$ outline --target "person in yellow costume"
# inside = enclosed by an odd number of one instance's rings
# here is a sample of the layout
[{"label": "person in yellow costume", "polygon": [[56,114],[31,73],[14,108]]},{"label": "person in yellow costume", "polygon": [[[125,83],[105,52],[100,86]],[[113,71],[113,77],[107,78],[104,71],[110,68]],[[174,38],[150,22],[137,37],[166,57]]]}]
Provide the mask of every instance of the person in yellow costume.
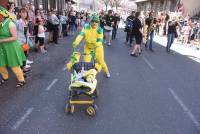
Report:
[{"label": "person in yellow costume", "polygon": [[96,61],[100,66],[96,66],[97,70],[100,70],[101,66],[102,67],[108,78],[110,77],[110,74],[106,63],[104,59],[104,55],[103,40],[103,30],[99,25],[99,16],[95,14],[93,14],[92,17],[90,24],[85,24],[84,28],[81,31],[73,43],[73,47],[75,48],[79,45],[83,38],[84,38],[85,41],[84,52],[87,55],[84,57],[84,61],[86,62],[90,62],[91,60],[91,56],[88,54],[90,54],[92,50],[93,52],[94,50],[95,54]]}]

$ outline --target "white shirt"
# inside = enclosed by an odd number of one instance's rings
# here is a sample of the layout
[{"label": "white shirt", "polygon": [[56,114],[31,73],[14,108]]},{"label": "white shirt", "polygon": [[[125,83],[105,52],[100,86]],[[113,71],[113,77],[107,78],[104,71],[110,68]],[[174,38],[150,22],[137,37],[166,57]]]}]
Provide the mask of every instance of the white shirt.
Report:
[{"label": "white shirt", "polygon": [[52,14],[51,19],[53,25],[58,25],[59,24],[59,20],[57,16],[54,14]]},{"label": "white shirt", "polygon": [[43,38],[45,38],[45,31],[44,26],[40,25],[38,27],[38,35],[36,36]]}]

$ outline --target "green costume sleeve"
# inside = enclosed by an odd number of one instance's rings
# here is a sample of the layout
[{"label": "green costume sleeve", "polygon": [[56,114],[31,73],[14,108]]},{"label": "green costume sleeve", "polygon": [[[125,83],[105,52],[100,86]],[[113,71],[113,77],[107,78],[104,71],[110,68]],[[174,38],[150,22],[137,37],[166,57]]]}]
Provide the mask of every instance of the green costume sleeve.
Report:
[{"label": "green costume sleeve", "polygon": [[102,45],[103,41],[103,29],[102,28],[98,28],[97,32],[99,33],[97,35],[96,46]]},{"label": "green costume sleeve", "polygon": [[79,45],[86,33],[86,28],[84,27],[76,38],[74,42],[73,43],[73,47],[75,48]]}]

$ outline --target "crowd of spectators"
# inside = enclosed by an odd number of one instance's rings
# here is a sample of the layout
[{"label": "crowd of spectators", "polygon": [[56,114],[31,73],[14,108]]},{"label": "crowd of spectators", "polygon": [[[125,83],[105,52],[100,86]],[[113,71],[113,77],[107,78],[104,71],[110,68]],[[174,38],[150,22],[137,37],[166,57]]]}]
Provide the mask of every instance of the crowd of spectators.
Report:
[{"label": "crowd of spectators", "polygon": [[[23,51],[25,57],[22,63],[16,65],[20,65],[24,75],[23,75],[26,79],[26,73],[31,71],[31,66],[34,62],[29,53],[35,52],[39,52],[43,54],[47,53],[47,45],[55,45],[55,46],[59,45],[59,39],[68,36],[73,36],[77,34],[83,28],[85,24],[90,23],[90,17],[91,13],[83,11],[76,11],[72,9],[66,9],[62,11],[58,11],[55,9],[50,9],[46,11],[41,8],[35,10],[33,5],[28,4],[21,7],[15,7],[15,3],[11,2],[7,4],[7,11],[9,12],[9,16],[12,17],[12,21],[16,28],[17,40]],[[96,14],[99,14],[101,22],[100,21],[100,26],[105,30],[104,35],[105,33],[105,40],[108,40],[108,45],[111,45],[111,40],[114,40],[116,37],[118,26],[120,19],[119,15],[110,10],[108,13],[103,11]],[[22,81],[24,82],[17,86],[20,87],[25,84],[25,80]],[[0,82],[0,85],[4,84],[6,78]],[[1,66],[7,66],[6,64]],[[4,58],[7,60],[9,59]]]}]

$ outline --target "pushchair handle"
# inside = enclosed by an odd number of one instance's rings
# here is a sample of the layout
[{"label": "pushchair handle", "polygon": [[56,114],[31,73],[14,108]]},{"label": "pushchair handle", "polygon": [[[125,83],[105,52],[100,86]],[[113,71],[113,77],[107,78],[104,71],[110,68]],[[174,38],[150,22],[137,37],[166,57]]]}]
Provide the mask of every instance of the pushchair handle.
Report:
[{"label": "pushchair handle", "polygon": [[77,52],[81,54],[81,56],[84,56],[89,55],[93,58],[91,59],[95,59],[95,48],[94,48],[90,51],[92,52],[88,54],[86,53],[80,53],[77,48],[73,48],[73,53],[77,53]]}]

